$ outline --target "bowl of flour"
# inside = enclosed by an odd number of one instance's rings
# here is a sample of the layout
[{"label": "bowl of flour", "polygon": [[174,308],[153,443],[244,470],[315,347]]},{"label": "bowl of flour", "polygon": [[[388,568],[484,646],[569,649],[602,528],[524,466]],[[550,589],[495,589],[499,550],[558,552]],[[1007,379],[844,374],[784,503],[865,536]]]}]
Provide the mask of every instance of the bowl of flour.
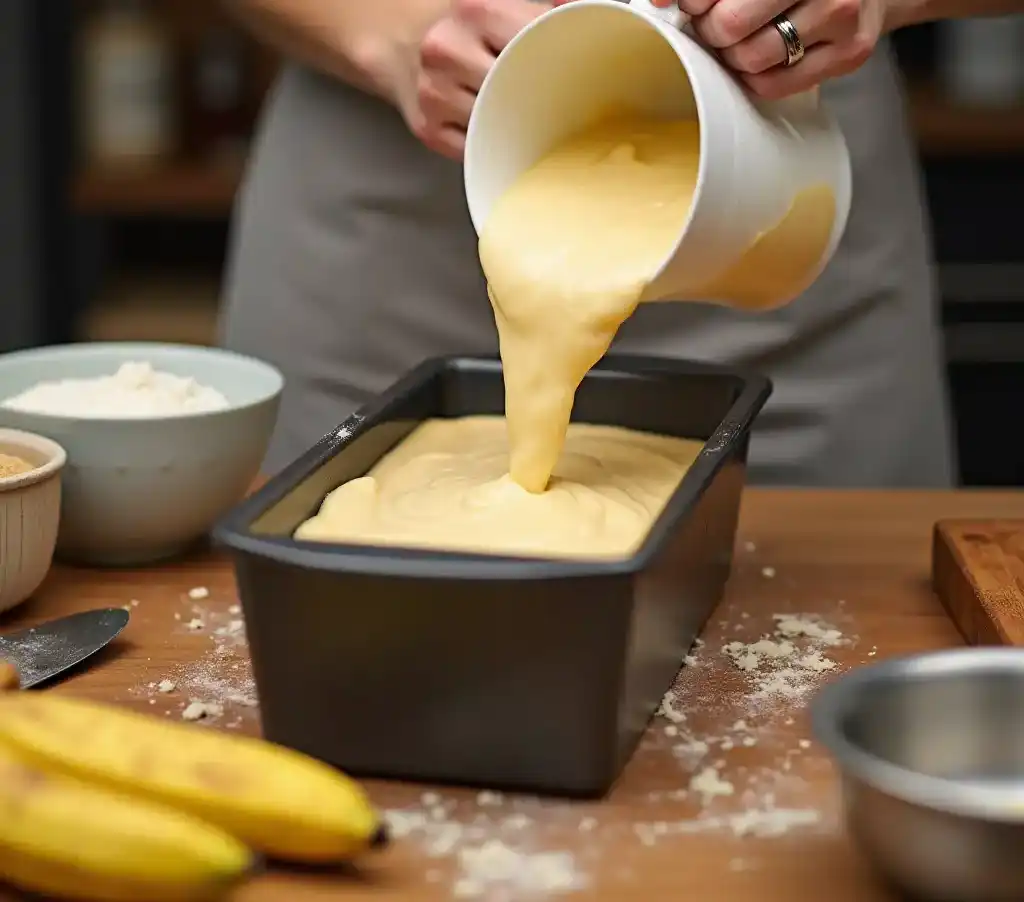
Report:
[{"label": "bowl of flour", "polygon": [[175,557],[203,538],[216,520],[244,495],[258,474],[276,419],[284,379],[274,367],[258,360],[215,348],[167,344],[117,342],[52,346],[0,355],[0,426],[39,434],[58,442],[67,452],[57,556],[76,563],[106,566],[135,566]]}]

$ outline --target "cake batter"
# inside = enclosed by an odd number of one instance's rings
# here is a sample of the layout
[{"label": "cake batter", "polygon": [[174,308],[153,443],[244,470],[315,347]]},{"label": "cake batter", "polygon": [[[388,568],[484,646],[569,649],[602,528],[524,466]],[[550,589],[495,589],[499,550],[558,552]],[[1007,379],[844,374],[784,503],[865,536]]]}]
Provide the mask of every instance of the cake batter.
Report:
[{"label": "cake batter", "polygon": [[[478,250],[497,324],[504,376],[512,479],[528,491],[542,493],[558,459],[577,388],[586,373],[605,354],[623,322],[634,312],[645,290],[672,251],[685,225],[699,177],[700,135],[697,121],[671,121],[621,114],[601,121],[553,150],[519,178],[497,202],[483,229]],[[834,196],[829,186],[812,186],[797,194],[787,214],[773,228],[761,235],[731,269],[703,288],[698,295],[754,310],[770,307],[799,287],[827,249],[836,211]]]},{"label": "cake batter", "polygon": [[561,453],[546,491],[531,494],[508,476],[508,439],[504,418],[482,416],[424,422],[362,477],[347,482],[326,496],[318,514],[300,526],[294,537],[305,540],[570,559],[626,557],[637,548],[702,447],[702,442],[655,435],[614,427],[576,423],[569,426]]},{"label": "cake batter", "polygon": [[[690,210],[699,175],[700,139],[698,123],[620,115],[607,118],[558,146],[523,174],[496,204],[480,238],[479,251],[498,330],[505,386],[506,418],[438,421],[423,426],[365,477],[351,481],[328,496],[319,514],[297,530],[296,538],[573,557],[628,555],[639,543],[699,449],[701,443],[569,423],[576,388],[603,355],[672,250]],[[803,192],[777,227],[761,236],[710,293],[756,310],[771,305],[817,264],[828,242],[836,207],[828,188]]]}]

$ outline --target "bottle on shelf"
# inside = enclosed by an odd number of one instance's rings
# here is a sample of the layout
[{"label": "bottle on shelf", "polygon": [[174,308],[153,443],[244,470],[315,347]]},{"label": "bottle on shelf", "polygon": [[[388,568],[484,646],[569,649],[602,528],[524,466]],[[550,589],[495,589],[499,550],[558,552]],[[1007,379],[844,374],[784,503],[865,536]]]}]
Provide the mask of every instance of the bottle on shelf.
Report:
[{"label": "bottle on shelf", "polygon": [[176,151],[174,97],[174,45],[169,31],[159,15],[146,0],[105,0],[87,20],[81,33],[80,54],[80,91],[82,150],[89,163],[104,167],[157,163]]}]

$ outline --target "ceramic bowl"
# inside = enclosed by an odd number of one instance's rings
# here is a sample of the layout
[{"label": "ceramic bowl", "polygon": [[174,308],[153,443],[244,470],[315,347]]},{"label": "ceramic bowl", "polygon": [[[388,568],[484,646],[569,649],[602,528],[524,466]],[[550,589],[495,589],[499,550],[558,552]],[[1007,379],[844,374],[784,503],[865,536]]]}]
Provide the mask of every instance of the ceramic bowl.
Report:
[{"label": "ceramic bowl", "polygon": [[61,475],[66,463],[66,453],[60,445],[44,437],[16,430],[0,428],[0,453],[16,457],[32,465],[33,469],[21,474],[7,477],[0,476],[0,613],[7,611],[27,599],[38,589],[51,567],[57,538],[61,503]]},{"label": "ceramic bowl", "polygon": [[[24,430],[51,438],[67,450],[61,521],[56,553],[60,558],[78,563],[105,566],[137,566],[176,556],[204,537],[215,521],[245,494],[258,474],[276,419],[284,379],[274,367],[258,360],[215,348],[154,343],[117,342],[53,346],[0,355],[0,426]],[[229,408],[219,411],[125,419],[31,413],[3,408],[2,402],[43,381],[111,375],[125,362],[147,362],[157,370],[196,379],[200,384],[216,389],[229,400]]]}]

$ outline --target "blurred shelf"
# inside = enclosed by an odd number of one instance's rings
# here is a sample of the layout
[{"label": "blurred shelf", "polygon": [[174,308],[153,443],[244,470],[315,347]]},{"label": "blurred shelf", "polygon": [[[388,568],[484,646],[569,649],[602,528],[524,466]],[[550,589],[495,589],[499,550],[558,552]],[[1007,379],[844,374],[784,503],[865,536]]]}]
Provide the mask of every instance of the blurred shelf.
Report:
[{"label": "blurred shelf", "polygon": [[205,345],[215,345],[219,302],[219,284],[217,279],[200,276],[190,277],[156,272],[151,275],[130,275],[112,279],[112,284],[93,300],[79,324],[78,333],[82,340],[99,341],[155,341]]},{"label": "blurred shelf", "polygon": [[944,97],[936,87],[918,83],[909,88],[909,105],[911,119],[921,153],[930,157],[975,156],[1024,153],[1024,105],[1008,108],[989,108],[961,106]]},{"label": "blurred shelf", "polygon": [[205,164],[173,163],[153,168],[110,171],[99,169],[86,169],[79,174],[73,187],[72,206],[79,213],[103,216],[131,216],[150,215],[223,217],[229,214],[242,174],[243,164]]},{"label": "blurred shelf", "polygon": [[[103,216],[134,216],[147,215],[223,217],[229,215],[243,170],[243,164],[222,164],[173,163],[150,169],[111,171],[87,169],[79,174],[73,189],[73,206],[79,213]],[[909,90],[910,114],[921,152],[930,157],[967,156],[1024,153],[1024,107],[987,109],[959,106],[944,98],[937,89],[926,85],[913,85]]]}]

